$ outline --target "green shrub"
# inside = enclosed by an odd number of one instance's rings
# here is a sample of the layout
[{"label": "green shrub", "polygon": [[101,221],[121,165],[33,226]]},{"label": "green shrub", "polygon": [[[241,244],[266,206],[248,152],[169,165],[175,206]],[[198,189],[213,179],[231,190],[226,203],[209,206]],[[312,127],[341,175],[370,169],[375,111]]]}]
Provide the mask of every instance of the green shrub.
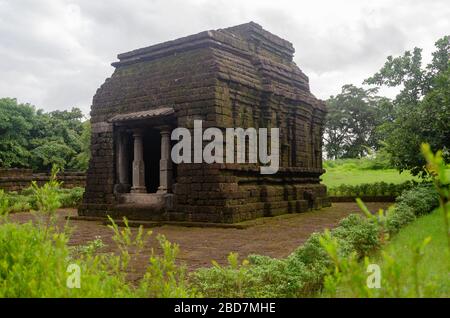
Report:
[{"label": "green shrub", "polygon": [[331,160],[326,160],[322,163],[325,169],[350,170],[376,170],[389,169],[393,168],[390,162],[390,155],[385,151],[380,151],[376,153],[376,155],[371,157],[357,158],[351,158]]},{"label": "green shrub", "polygon": [[303,262],[294,253],[285,259],[275,259],[268,257],[253,255],[249,256],[250,263],[253,265],[250,269],[253,279],[258,282],[258,295],[265,297],[299,297],[308,296],[320,286],[323,273],[320,269],[324,265],[318,262],[313,262],[307,265]]},{"label": "green shrub", "polygon": [[186,278],[186,270],[184,266],[176,265],[176,259],[179,253],[179,246],[170,242],[162,235],[158,235],[157,239],[163,252],[163,256],[157,256],[152,249],[152,254],[149,260],[150,263],[143,278],[139,283],[139,287],[136,294],[141,297],[178,298],[196,297],[198,293],[194,290],[189,288]]},{"label": "green shrub", "polygon": [[357,197],[366,196],[399,196],[402,192],[414,187],[419,184],[414,181],[406,181],[400,184],[396,184],[383,182],[370,183],[355,185],[350,185],[342,184],[336,187],[329,188],[328,191],[329,195],[338,196],[353,196]]},{"label": "green shrub", "polygon": [[205,297],[296,297],[301,296],[311,289],[310,285],[313,280],[311,276],[315,273],[308,269],[306,265],[294,258],[290,257],[286,259],[277,259],[259,255],[251,255],[239,265],[236,253],[230,253],[227,266],[221,266],[214,262],[213,268],[203,268],[198,270],[192,274],[192,283]]},{"label": "green shrub", "polygon": [[332,231],[332,236],[337,238],[341,242],[342,252],[348,255],[351,253],[355,252],[360,259],[377,249],[380,245],[380,228],[376,223],[358,214],[351,214],[340,222],[338,227]]},{"label": "green shrub", "polygon": [[228,266],[220,266],[217,262],[213,261],[213,267],[209,268],[201,268],[192,274],[192,283],[205,297],[223,297],[227,298],[246,297],[255,297],[256,289],[257,284],[249,269],[249,264],[248,260],[244,260],[241,264],[238,260],[238,254],[234,253],[230,253],[228,257]]},{"label": "green shrub", "polygon": [[391,207],[387,212],[386,225],[387,231],[391,234],[397,233],[401,228],[410,223],[417,217],[427,214],[439,205],[439,195],[435,188],[430,184],[422,184],[405,191],[398,197],[397,197],[395,206]]},{"label": "green shrub", "polygon": [[[197,270],[193,275],[192,284],[204,295],[208,297],[295,297],[310,296],[322,287],[323,279],[333,266],[333,262],[322,245],[321,240],[324,234],[320,233],[313,233],[305,243],[285,259],[274,259],[269,257],[257,255],[251,255],[240,265],[237,260],[237,254],[229,254],[229,266],[219,266],[216,262],[212,268],[205,268]],[[340,252],[344,256],[353,253],[361,258],[374,250],[380,245],[380,230],[377,224],[359,215],[351,215],[341,221],[338,227],[330,233],[338,241],[341,247]]]},{"label": "green shrub", "polygon": [[[66,227],[62,233],[54,224],[54,213],[60,205],[59,184],[53,177],[51,181],[40,187],[34,182],[32,186],[34,199],[38,208],[38,222],[21,224],[10,222],[6,216],[1,218],[0,227],[0,297],[193,297],[197,295],[196,291],[190,288],[185,277],[185,269],[174,264],[179,250],[178,246],[170,243],[163,237],[157,237],[164,255],[160,256],[153,253],[144,277],[137,286],[127,281],[127,274],[135,272],[131,262],[145,247],[146,242],[142,226],[134,236],[125,218],[125,229],[120,229],[112,220],[113,239],[120,252],[118,256],[112,253],[96,253],[104,244],[99,238],[81,247],[68,247],[69,234],[70,229]],[[78,266],[80,275],[80,288],[69,288],[67,284],[72,266]],[[0,207],[2,214],[6,214],[12,208],[3,191],[0,191]]]},{"label": "green shrub", "polygon": [[[422,152],[427,162],[427,170],[433,178],[434,188],[427,185],[421,185],[404,192],[397,200],[397,204],[389,209],[385,215],[381,209],[378,216],[369,216],[370,219],[374,219],[385,225],[389,233],[396,233],[402,227],[411,222],[416,218],[435,211],[430,217],[423,218],[399,235],[392,243],[373,259],[365,257],[363,265],[353,254],[347,257],[342,257],[335,251],[340,248],[339,242],[330,236],[326,237],[322,242],[328,254],[335,264],[334,269],[324,279],[324,289],[323,296],[366,297],[445,297],[448,286],[446,279],[448,275],[448,254],[450,250],[450,207],[449,203],[450,193],[450,181],[447,176],[445,164],[441,150],[433,154],[428,144],[422,144]],[[368,288],[367,283],[367,275],[368,265],[380,263],[382,262],[383,273],[381,277],[381,288]],[[362,203],[358,202],[366,215],[368,210]],[[420,264],[426,259],[426,264]]]},{"label": "green shrub", "polygon": [[403,192],[396,200],[397,205],[405,205],[413,210],[414,215],[419,216],[429,213],[433,209],[439,205],[439,195],[435,188],[431,185],[420,185],[408,191]]},{"label": "green shrub", "polygon": [[304,282],[308,280],[304,276],[308,271],[303,263],[299,262],[292,262],[288,259],[277,259],[265,256],[257,255],[250,255],[248,259],[251,265],[249,272],[256,283],[256,293],[255,297],[293,297],[297,296],[299,291],[304,287]]},{"label": "green shrub", "polygon": [[[130,288],[124,281],[122,276],[110,275],[105,269],[104,261],[99,258],[90,258],[83,260],[71,260],[67,245],[68,237],[63,233],[52,232],[50,236],[42,229],[30,223],[24,224],[7,223],[0,225],[0,297],[122,297],[130,294]],[[65,285],[68,278],[67,267],[72,263],[79,265],[81,269],[81,288],[70,289]]]},{"label": "green shrub", "polygon": [[[56,227],[45,228],[31,223],[19,224],[6,221],[0,225],[0,297],[185,297],[198,295],[188,287],[184,272],[184,269],[175,265],[175,258],[178,252],[178,247],[169,243],[164,239],[160,237],[160,245],[164,252],[162,256],[153,255],[147,268],[147,273],[136,287],[127,280],[127,274],[130,270],[129,262],[130,258],[129,250],[139,240],[122,233],[131,233],[128,228],[121,230],[119,235],[123,238],[122,253],[117,255],[107,253],[93,254],[104,245],[97,239],[83,247],[75,248],[69,248],[67,244],[69,236],[64,232],[58,232]],[[70,264],[77,264],[80,268],[80,278],[81,288],[68,288],[66,284],[69,277],[68,269]]]},{"label": "green shrub", "polygon": [[[40,196],[44,195],[42,188],[41,190],[41,194],[37,195],[36,189],[37,183],[23,190],[19,193],[15,192],[2,193],[3,198],[7,199],[10,213],[27,211],[32,210],[40,210],[39,204],[42,204]],[[66,208],[76,208],[82,201],[84,192],[84,188],[76,187],[69,189],[60,188],[57,186],[52,188],[46,187],[47,194],[45,194],[47,197],[52,191],[53,195],[52,200],[59,202],[59,207]]]},{"label": "green shrub", "polygon": [[5,193],[1,188],[0,190],[0,216],[8,214],[10,211],[10,205],[8,196]]},{"label": "green shrub", "polygon": [[[350,193],[349,189],[354,192],[358,193],[371,191],[384,194],[396,191],[404,191],[397,201],[396,205],[391,207],[386,214],[373,215],[365,208],[366,218],[358,214],[353,214],[343,219],[335,229],[328,233],[313,233],[306,242],[285,259],[280,260],[257,255],[249,255],[249,263],[245,262],[241,265],[237,262],[237,256],[229,258],[230,266],[220,267],[216,262],[214,267],[201,269],[194,273],[193,283],[206,297],[290,297],[311,296],[323,287],[324,279],[335,267],[338,261],[353,257],[355,260],[351,262],[341,262],[339,266],[355,266],[357,260],[361,260],[375,251],[380,247],[385,233],[394,234],[401,228],[414,220],[416,216],[431,212],[438,203],[438,198],[434,189],[427,185],[421,185],[409,190],[404,190],[414,186],[412,181],[395,188],[386,183],[378,183],[375,188],[370,186],[350,187],[343,185],[339,186],[339,193]],[[331,245],[336,247],[334,259],[327,250]],[[330,277],[327,282],[329,289],[333,282]]]},{"label": "green shrub", "polygon": [[298,248],[290,255],[303,263],[308,267],[312,268],[322,267],[328,267],[331,265],[331,261],[326,253],[320,244],[320,238],[322,234],[318,233],[313,233],[303,245]]},{"label": "green shrub", "polygon": [[66,208],[73,207],[77,207],[82,201],[83,196],[84,192],[84,188],[80,187],[73,187],[75,188],[67,189],[60,189],[58,192],[60,197],[61,207]]},{"label": "green shrub", "polygon": [[414,221],[416,217],[413,211],[410,207],[405,204],[400,204],[402,205],[398,205],[390,207],[387,212],[386,223],[386,229],[389,234],[394,234],[398,232],[401,228]]}]

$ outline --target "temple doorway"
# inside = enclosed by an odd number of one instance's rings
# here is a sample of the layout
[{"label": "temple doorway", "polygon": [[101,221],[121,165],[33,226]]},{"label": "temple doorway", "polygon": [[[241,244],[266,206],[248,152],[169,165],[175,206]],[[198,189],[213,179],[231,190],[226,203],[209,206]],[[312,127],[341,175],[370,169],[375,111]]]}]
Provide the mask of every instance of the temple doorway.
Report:
[{"label": "temple doorway", "polygon": [[143,142],[144,157],[145,173],[145,185],[148,193],[156,193],[160,184],[160,170],[161,148],[161,138],[160,131],[155,129],[147,129],[144,131]]}]

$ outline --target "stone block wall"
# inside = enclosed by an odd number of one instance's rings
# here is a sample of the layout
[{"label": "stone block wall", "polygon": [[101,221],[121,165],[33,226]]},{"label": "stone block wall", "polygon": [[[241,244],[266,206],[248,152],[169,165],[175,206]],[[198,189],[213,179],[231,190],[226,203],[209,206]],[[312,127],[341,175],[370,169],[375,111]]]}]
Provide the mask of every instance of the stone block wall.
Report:
[{"label": "stone block wall", "polygon": [[[19,191],[28,187],[29,187],[32,181],[37,181],[38,184],[41,185],[49,181],[51,175],[47,172],[34,172],[30,169],[0,169],[0,189],[3,189],[5,191]],[[58,180],[63,182],[62,186],[63,188],[84,187],[86,182],[86,172],[64,172],[59,174],[58,175]]]}]

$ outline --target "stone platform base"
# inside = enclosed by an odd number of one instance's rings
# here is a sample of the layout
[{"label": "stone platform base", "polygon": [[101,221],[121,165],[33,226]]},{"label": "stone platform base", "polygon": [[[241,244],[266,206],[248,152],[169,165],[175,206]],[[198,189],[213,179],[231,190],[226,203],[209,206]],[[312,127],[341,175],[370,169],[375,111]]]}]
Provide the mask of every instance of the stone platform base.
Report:
[{"label": "stone platform base", "polygon": [[[202,222],[180,221],[170,221],[166,220],[154,221],[138,220],[128,219],[128,225],[131,227],[137,227],[142,226],[145,228],[150,228],[164,226],[196,227],[205,228],[223,228],[246,229],[255,226],[264,224],[274,219],[286,219],[295,217],[299,215],[299,213],[290,213],[274,216],[260,217],[256,219],[235,223],[214,223]],[[105,225],[109,225],[111,223],[104,217],[82,216],[72,216],[70,217],[66,217],[66,219],[82,221],[88,221],[99,222]],[[124,226],[124,221],[120,218],[116,218],[111,216],[116,224],[119,226]],[[320,213],[320,210],[316,210],[317,213]]]}]

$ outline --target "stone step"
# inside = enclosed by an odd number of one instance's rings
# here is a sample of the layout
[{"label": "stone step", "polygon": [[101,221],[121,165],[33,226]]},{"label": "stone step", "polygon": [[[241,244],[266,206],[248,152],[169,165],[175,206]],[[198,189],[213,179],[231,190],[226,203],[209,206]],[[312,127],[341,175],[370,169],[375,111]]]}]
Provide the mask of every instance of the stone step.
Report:
[{"label": "stone step", "polygon": [[115,206],[111,212],[110,216],[115,219],[122,219],[124,216],[131,220],[147,220],[158,221],[166,219],[165,213],[166,214],[165,206],[157,204],[129,203],[123,203]]},{"label": "stone step", "polygon": [[165,198],[166,194],[152,193],[124,193],[126,194],[121,194],[118,196],[118,200],[119,204],[129,204],[146,205],[150,205],[161,206],[165,205]]}]

